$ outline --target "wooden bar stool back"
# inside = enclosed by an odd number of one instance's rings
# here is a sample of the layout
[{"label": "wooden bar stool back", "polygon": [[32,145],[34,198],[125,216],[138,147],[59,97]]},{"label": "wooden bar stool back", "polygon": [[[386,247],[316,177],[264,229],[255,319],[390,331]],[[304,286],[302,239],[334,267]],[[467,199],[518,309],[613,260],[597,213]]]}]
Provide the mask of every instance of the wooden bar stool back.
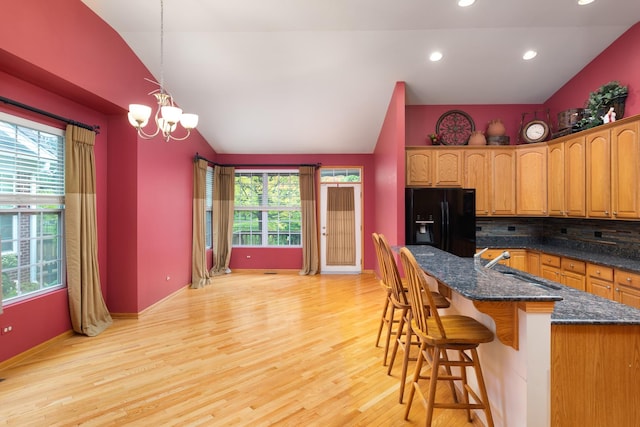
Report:
[{"label": "wooden bar stool back", "polygon": [[[428,282],[436,280],[429,276],[420,268],[411,252],[406,248],[401,248],[400,253],[401,261],[407,278],[410,302],[413,314],[411,326],[421,343],[405,415],[407,420],[414,396],[418,392],[426,408],[426,426],[431,426],[434,408],[455,409],[463,409],[467,411],[467,418],[471,423],[471,410],[481,409],[485,411],[486,422],[489,427],[494,425],[487,393],[476,348],[481,344],[493,341],[494,333],[481,323],[470,317],[459,315],[439,315]],[[453,394],[453,401],[436,402],[436,390],[438,381],[448,381]],[[479,392],[479,396],[467,383],[467,368],[474,368]],[[424,379],[430,380],[426,396],[421,390],[419,382]],[[430,372],[421,374],[424,361],[431,364]],[[456,393],[454,383],[460,383],[461,399]],[[450,361],[447,349],[458,357]],[[458,368],[453,376],[451,367]],[[424,309],[425,305],[432,308],[428,311]]]},{"label": "wooden bar stool back", "polygon": [[383,329],[386,329],[386,334],[384,350],[383,366],[387,366],[388,350],[389,352],[390,341],[394,331],[393,326],[399,324],[399,319],[397,319],[394,305],[391,302],[391,288],[388,283],[386,269],[386,265],[382,256],[382,249],[380,243],[380,234],[373,232],[372,237],[377,259],[379,274],[379,282],[385,293],[385,299],[376,338],[376,348],[379,344]]},{"label": "wooden bar stool back", "polygon": [[[382,259],[386,266],[388,280],[391,290],[391,303],[395,309],[401,311],[400,321],[396,331],[396,335],[387,374],[391,375],[398,349],[399,347],[403,352],[403,361],[400,379],[399,402],[403,404],[403,398],[407,375],[408,366],[409,360],[417,360],[410,356],[412,345],[417,350],[421,344],[417,338],[412,334],[411,323],[412,312],[405,285],[405,281],[402,280],[398,269],[395,256],[387,240],[383,235],[379,235],[379,239],[382,255]],[[439,293],[433,293],[434,299],[437,308],[445,308],[450,306],[450,302]]]}]

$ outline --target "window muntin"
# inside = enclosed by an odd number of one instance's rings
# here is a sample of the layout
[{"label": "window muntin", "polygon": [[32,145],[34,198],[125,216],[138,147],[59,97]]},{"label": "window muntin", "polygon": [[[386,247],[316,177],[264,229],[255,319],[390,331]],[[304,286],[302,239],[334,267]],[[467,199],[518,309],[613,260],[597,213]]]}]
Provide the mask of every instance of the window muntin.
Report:
[{"label": "window muntin", "polygon": [[297,247],[301,246],[301,209],[299,175],[298,171],[235,171],[235,189],[233,235],[233,246],[256,246]]},{"label": "window muntin", "polygon": [[63,243],[64,183],[64,135],[62,130],[53,128],[5,114],[0,114],[0,226],[2,273],[3,304],[17,301],[64,286],[64,247]]},{"label": "window muntin", "polygon": [[361,182],[361,168],[320,168],[320,179],[322,183],[339,182],[349,182],[354,183]]}]

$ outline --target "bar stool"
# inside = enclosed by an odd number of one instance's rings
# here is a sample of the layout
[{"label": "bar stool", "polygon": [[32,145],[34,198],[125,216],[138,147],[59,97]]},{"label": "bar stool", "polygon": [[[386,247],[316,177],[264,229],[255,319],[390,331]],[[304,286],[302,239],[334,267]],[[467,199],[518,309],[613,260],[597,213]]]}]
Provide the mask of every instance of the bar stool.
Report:
[{"label": "bar stool", "polygon": [[[387,373],[390,376],[399,347],[403,352],[403,361],[400,379],[399,402],[402,403],[406,381],[409,360],[417,360],[410,357],[411,346],[418,348],[421,343],[412,335],[411,324],[412,311],[407,295],[407,290],[400,276],[394,254],[389,244],[384,235],[379,235],[379,243],[381,250],[382,259],[385,265],[386,279],[391,290],[390,301],[395,310],[399,310],[401,314],[399,323],[396,329],[396,334]],[[433,295],[435,302],[437,308],[445,308],[450,306],[449,302],[445,297],[435,291]]]},{"label": "bar stool", "polygon": [[399,323],[400,319],[396,318],[396,309],[395,305],[391,303],[391,289],[386,278],[386,266],[383,258],[382,257],[382,251],[380,243],[380,234],[373,232],[372,236],[377,259],[380,278],[379,277],[379,282],[385,293],[385,299],[381,316],[375,345],[378,346],[379,344],[383,329],[387,331],[385,342],[383,362],[383,366],[387,365],[388,352],[390,344],[391,337],[394,333],[393,326]]},{"label": "bar stool", "polygon": [[[470,317],[459,315],[450,315],[440,316],[435,307],[435,302],[431,292],[429,282],[433,284],[434,278],[425,274],[408,248],[402,248],[400,252],[401,262],[408,280],[409,299],[413,314],[410,326],[421,342],[413,379],[413,384],[405,413],[405,420],[408,419],[414,395],[417,390],[426,408],[426,426],[431,426],[434,408],[463,409],[467,410],[467,420],[471,422],[471,409],[480,409],[484,410],[489,427],[494,425],[487,393],[476,348],[481,344],[493,341],[495,334],[481,323]],[[448,381],[453,394],[453,402],[435,402],[437,381]],[[467,371],[469,367],[474,367],[480,396],[467,383]],[[430,380],[426,398],[420,389],[419,381],[424,379]],[[421,374],[424,361],[431,362],[430,373]],[[454,384],[457,381],[461,382],[462,400],[457,396]],[[446,350],[451,350],[457,353],[458,359],[450,360]],[[458,367],[460,371],[459,375],[453,375],[450,367]],[[429,312],[423,308],[425,304],[432,308]],[[473,398],[474,403],[469,400],[469,395]],[[445,368],[443,373],[441,366]]]}]

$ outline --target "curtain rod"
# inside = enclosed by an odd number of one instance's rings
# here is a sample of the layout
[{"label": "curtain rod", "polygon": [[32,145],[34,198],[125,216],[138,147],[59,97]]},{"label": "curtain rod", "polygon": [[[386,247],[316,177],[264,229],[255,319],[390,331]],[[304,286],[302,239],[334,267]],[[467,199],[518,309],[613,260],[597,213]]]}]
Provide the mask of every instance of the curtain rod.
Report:
[{"label": "curtain rod", "polygon": [[89,125],[69,119],[60,116],[13,100],[0,96],[0,101],[17,107],[26,110],[60,121],[69,124],[95,132],[97,134],[99,134],[99,125]]},{"label": "curtain rod", "polygon": [[221,164],[207,159],[203,157],[196,153],[194,158],[194,162],[200,160],[205,160],[210,164],[216,166],[222,166],[245,167],[292,167],[309,166],[317,168],[321,166],[321,163],[311,164]]}]

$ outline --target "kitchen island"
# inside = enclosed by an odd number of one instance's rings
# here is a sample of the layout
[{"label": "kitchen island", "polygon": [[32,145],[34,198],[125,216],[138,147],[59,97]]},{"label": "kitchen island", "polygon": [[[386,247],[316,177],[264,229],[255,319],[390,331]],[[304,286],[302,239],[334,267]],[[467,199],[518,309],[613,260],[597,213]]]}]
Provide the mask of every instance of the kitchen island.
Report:
[{"label": "kitchen island", "polygon": [[450,297],[453,306],[448,311],[472,316],[492,329],[498,339],[479,347],[480,354],[496,426],[599,426],[603,425],[632,426],[640,418],[640,310],[608,300],[553,282],[519,272],[520,278],[503,274],[516,272],[506,267],[497,266],[495,271],[476,266],[473,259],[458,257],[429,246],[407,246],[423,269],[438,280],[441,291]]}]

